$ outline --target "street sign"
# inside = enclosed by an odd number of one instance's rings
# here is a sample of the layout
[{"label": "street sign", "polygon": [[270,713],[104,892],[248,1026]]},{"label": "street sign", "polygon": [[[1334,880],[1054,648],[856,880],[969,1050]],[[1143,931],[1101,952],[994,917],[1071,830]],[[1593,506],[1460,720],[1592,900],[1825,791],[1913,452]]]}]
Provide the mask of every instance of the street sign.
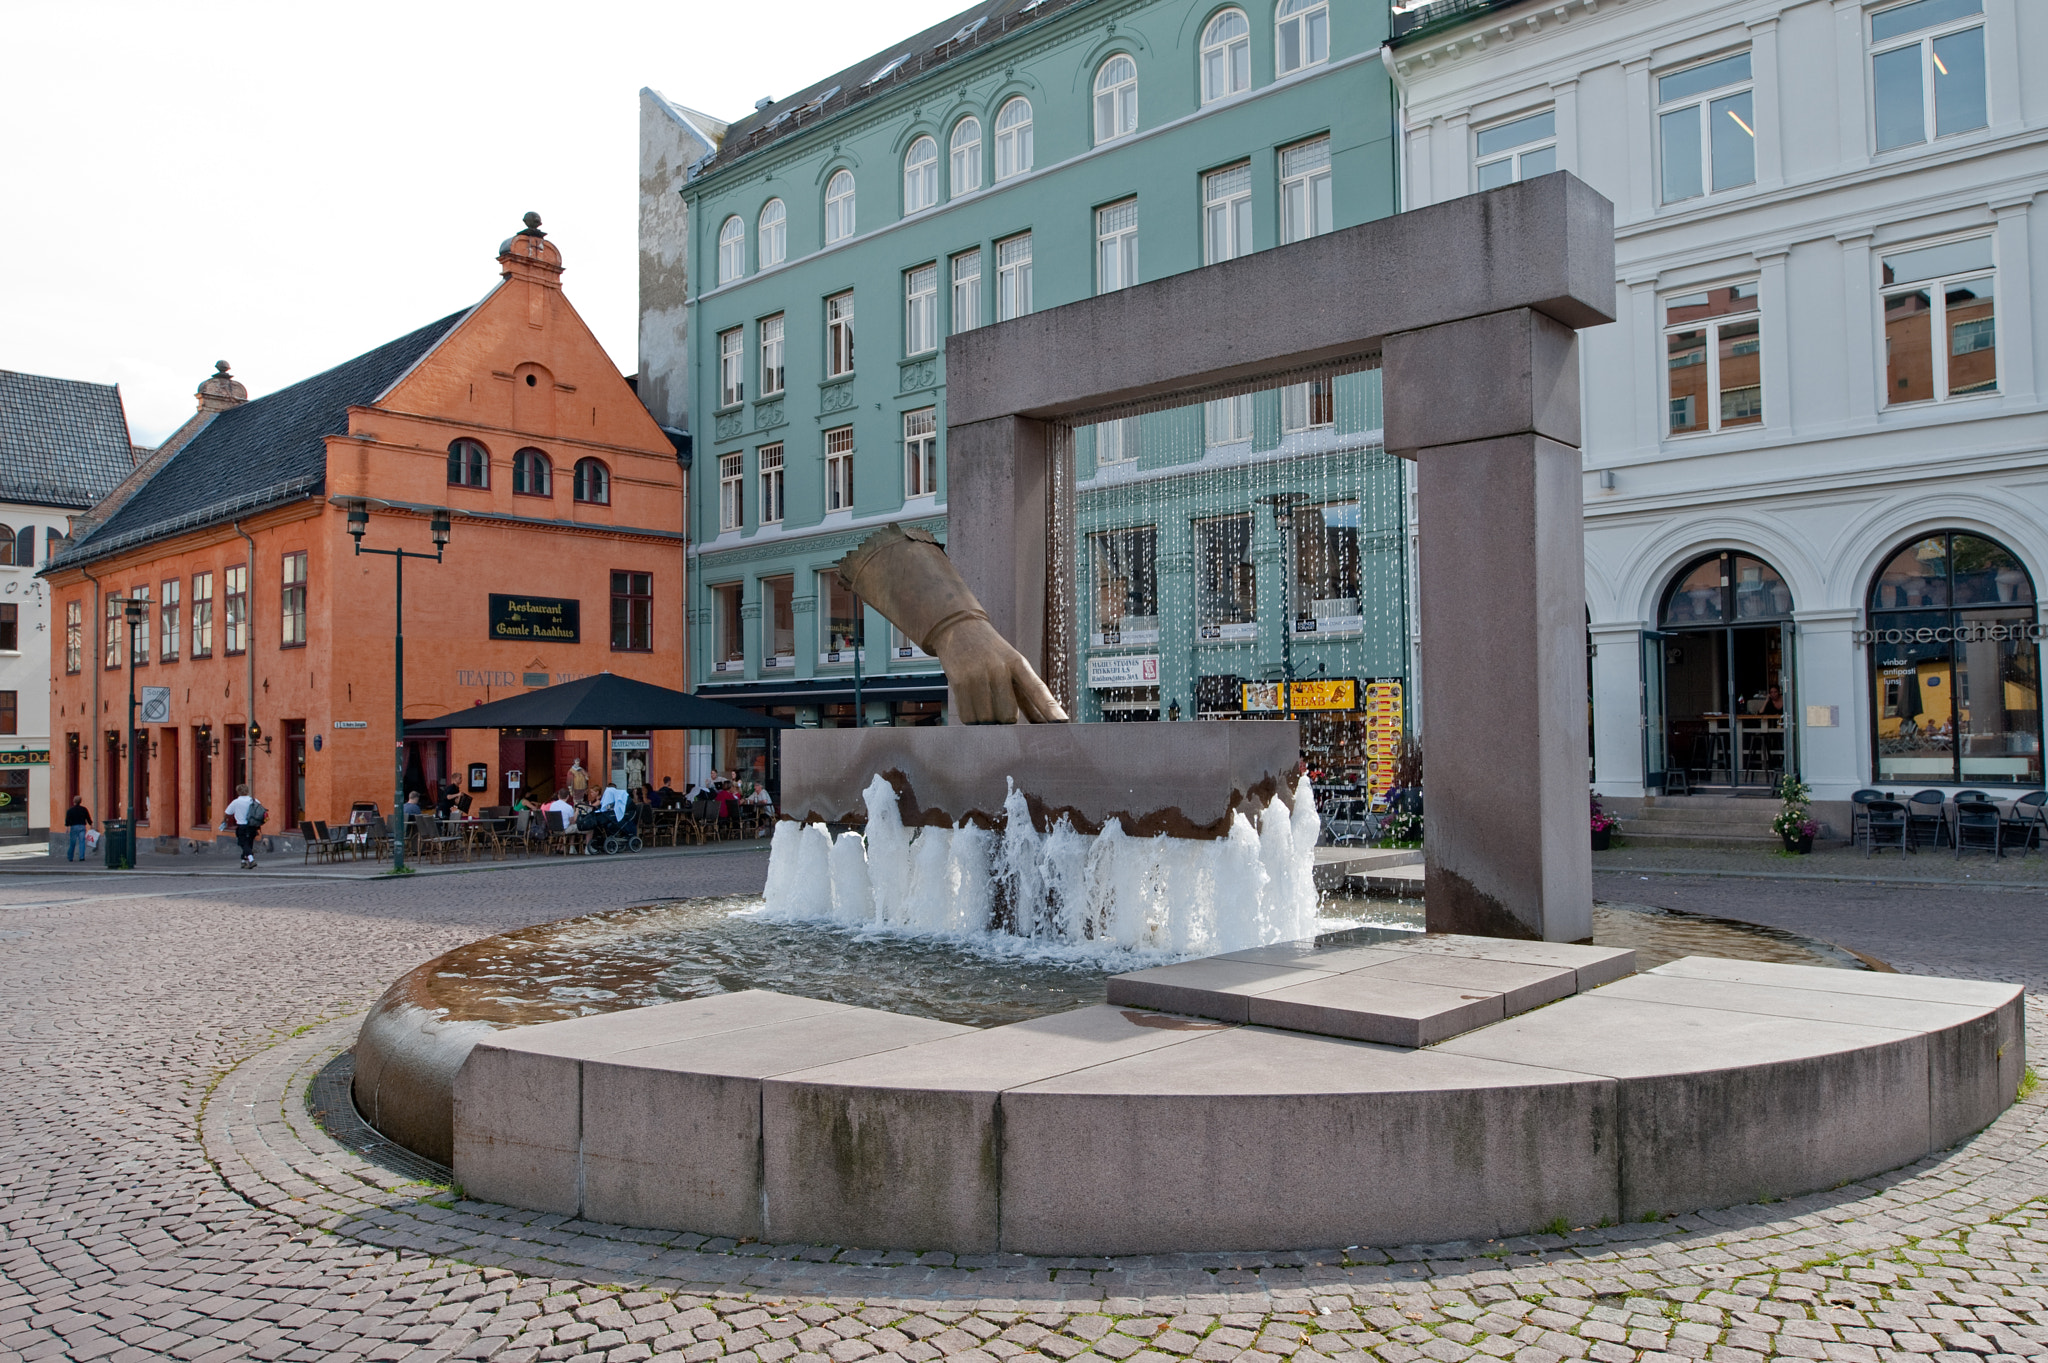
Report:
[{"label": "street sign", "polygon": [[144,724],[158,724],[168,722],[170,717],[171,697],[171,687],[144,686],[140,688],[140,717]]}]

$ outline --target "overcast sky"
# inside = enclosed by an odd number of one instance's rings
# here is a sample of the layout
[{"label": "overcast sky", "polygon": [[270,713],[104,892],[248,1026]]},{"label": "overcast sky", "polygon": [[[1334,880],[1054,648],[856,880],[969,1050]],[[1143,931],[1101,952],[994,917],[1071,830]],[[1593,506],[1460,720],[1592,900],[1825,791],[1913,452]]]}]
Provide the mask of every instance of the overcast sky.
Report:
[{"label": "overcast sky", "polygon": [[968,0],[713,2],[709,0],[582,0],[557,4],[358,0],[348,4],[68,0],[8,6],[6,79],[0,81],[5,201],[15,264],[0,292],[0,368],[120,384],[135,440],[154,445],[193,412],[192,391],[220,358],[259,397],[476,301],[495,281],[495,248],[534,209],[565,255],[567,293],[623,371],[635,369],[637,92],[644,85],[719,118],[739,118],[763,95],[782,96],[967,6]]}]

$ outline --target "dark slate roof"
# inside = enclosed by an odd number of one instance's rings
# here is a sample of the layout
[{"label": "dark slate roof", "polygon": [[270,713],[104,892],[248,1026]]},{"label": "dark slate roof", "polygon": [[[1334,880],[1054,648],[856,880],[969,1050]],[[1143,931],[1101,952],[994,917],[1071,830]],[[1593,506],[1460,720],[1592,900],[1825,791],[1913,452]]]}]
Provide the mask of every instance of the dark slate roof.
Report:
[{"label": "dark slate roof", "polygon": [[467,308],[306,380],[221,412],[180,449],[104,523],[61,552],[50,565],[59,568],[104,557],[149,540],[225,521],[324,490],[326,466],[324,437],[347,431],[347,408],[372,403],[436,345],[468,312]]},{"label": "dark slate roof", "polygon": [[110,492],[133,468],[134,457],[119,392],[116,386],[0,370],[0,499],[82,509],[88,508]]},{"label": "dark slate roof", "polygon": [[[718,150],[691,168],[691,178],[721,169],[757,151],[977,51],[1016,30],[1091,0],[983,0],[975,5],[907,39],[898,41],[864,60],[730,124]],[[891,69],[891,61],[904,59]]]},{"label": "dark slate roof", "polygon": [[1394,15],[1390,46],[1399,47],[1457,26],[1495,11],[1519,4],[1523,0],[1433,0],[1429,3]]}]

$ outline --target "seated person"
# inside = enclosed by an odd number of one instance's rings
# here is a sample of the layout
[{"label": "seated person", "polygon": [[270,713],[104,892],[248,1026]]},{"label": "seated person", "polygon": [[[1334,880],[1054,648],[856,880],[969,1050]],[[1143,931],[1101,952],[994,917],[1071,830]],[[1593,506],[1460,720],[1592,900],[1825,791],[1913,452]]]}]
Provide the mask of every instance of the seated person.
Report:
[{"label": "seated person", "polygon": [[740,800],[731,783],[722,779],[718,782],[713,798],[715,807],[716,817],[722,820],[736,817],[740,806]]},{"label": "seated person", "polygon": [[564,830],[574,830],[576,826],[577,812],[574,806],[570,804],[566,797],[567,792],[558,790],[551,801],[544,808],[544,812],[559,815]]}]

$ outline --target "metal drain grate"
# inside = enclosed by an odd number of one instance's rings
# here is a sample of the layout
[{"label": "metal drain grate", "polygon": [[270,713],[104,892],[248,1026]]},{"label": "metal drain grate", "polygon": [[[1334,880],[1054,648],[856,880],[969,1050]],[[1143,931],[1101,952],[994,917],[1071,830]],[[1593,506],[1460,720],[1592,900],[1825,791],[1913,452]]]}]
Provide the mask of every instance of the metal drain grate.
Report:
[{"label": "metal drain grate", "polygon": [[361,1117],[353,1103],[352,1089],[354,1057],[352,1049],[339,1053],[318,1072],[307,1089],[306,1104],[309,1113],[320,1129],[342,1146],[382,1168],[412,1180],[445,1187],[454,1185],[453,1169],[422,1156],[383,1137]]}]

